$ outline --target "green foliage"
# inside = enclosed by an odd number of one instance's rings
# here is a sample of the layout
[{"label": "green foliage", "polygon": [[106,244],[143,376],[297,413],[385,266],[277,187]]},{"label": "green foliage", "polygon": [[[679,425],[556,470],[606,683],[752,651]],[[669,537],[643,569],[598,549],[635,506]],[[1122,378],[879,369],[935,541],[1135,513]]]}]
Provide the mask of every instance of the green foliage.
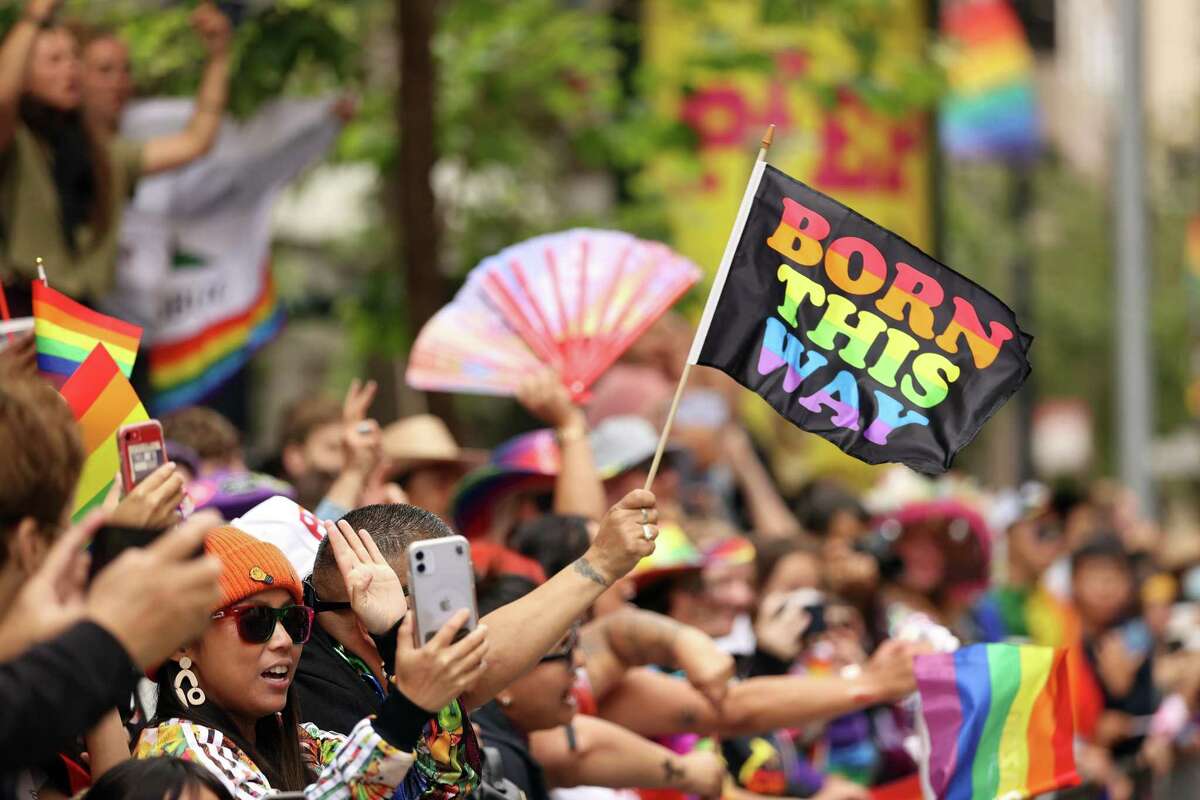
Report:
[{"label": "green foliage", "polygon": [[[947,171],[945,206],[947,261],[1011,303],[1013,298],[1012,265],[1019,239],[1031,249],[1034,313],[1022,322],[1035,339],[1030,358],[1035,368],[1029,382],[1038,399],[1069,397],[1083,399],[1091,407],[1104,466],[1111,466],[1115,408],[1115,343],[1121,332],[1114,327],[1114,253],[1111,195],[1099,181],[1081,176],[1052,156],[1045,157],[1034,169],[1033,210],[1024,229],[1011,223],[1008,207],[1012,175],[1001,165],[951,165]],[[1180,347],[1187,330],[1187,294],[1181,290],[1188,201],[1168,188],[1150,193],[1150,309],[1156,430],[1164,434],[1187,421],[1183,392],[1187,373],[1186,350]]]}]

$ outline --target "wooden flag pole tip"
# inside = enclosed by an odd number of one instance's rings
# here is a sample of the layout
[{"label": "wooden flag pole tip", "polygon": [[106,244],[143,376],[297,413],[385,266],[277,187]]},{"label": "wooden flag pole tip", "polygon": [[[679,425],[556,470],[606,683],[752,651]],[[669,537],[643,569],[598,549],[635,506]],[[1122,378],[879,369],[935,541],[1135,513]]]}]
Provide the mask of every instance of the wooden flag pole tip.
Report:
[{"label": "wooden flag pole tip", "polygon": [[761,148],[765,150],[769,149],[772,143],[776,125],[771,122],[761,141]]}]

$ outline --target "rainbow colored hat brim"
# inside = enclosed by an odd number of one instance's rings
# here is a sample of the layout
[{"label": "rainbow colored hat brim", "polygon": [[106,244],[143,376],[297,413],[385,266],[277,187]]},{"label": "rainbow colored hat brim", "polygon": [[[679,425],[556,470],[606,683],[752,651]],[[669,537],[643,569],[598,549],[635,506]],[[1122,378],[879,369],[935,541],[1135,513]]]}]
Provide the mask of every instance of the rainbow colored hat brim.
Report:
[{"label": "rainbow colored hat brim", "polygon": [[541,429],[514,437],[495,449],[490,463],[471,472],[460,483],[451,505],[451,517],[458,532],[470,539],[485,536],[489,530],[495,505],[501,498],[522,492],[543,492],[552,490],[561,464],[560,454],[553,430]]},{"label": "rainbow colored hat brim", "polygon": [[660,526],[654,552],[640,560],[629,575],[637,589],[641,590],[652,584],[669,577],[702,570],[705,564],[703,556],[679,526],[671,522]]}]

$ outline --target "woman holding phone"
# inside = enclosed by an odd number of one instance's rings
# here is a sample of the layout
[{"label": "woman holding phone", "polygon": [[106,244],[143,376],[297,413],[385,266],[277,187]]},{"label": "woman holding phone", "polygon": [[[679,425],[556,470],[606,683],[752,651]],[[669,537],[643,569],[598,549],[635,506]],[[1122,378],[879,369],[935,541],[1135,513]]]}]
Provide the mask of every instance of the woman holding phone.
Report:
[{"label": "woman holding phone", "polygon": [[[302,792],[311,798],[390,798],[404,780],[428,722],[485,668],[486,630],[481,627],[454,644],[453,637],[464,620],[460,615],[418,651],[402,624],[392,631],[398,642],[380,653],[396,654],[387,697],[376,717],[364,719],[346,736],[327,733],[303,722],[292,685],[302,649],[312,630],[314,610],[304,605],[301,580],[279,549],[232,527],[221,527],[209,534],[205,549],[222,562],[222,598],[208,630],[158,671],[159,698],[156,718],[139,738],[134,757],[170,756],[198,762],[214,773],[236,798],[259,798],[276,791]],[[369,613],[378,596],[371,593],[371,583],[397,580],[368,535],[345,528],[337,533],[362,540],[366,556],[352,555],[342,571],[356,612]],[[430,658],[450,666],[430,670]]]}]

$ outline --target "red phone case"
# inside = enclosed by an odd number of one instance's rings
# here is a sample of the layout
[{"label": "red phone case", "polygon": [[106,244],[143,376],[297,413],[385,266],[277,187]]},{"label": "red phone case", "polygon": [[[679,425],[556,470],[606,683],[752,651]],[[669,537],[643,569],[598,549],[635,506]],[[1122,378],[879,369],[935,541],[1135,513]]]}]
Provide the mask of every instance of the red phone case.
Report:
[{"label": "red phone case", "polygon": [[138,483],[134,479],[133,465],[130,455],[130,448],[137,445],[156,444],[162,453],[158,463],[165,463],[166,459],[165,448],[165,441],[161,425],[157,420],[152,420],[145,422],[123,427],[118,431],[117,436],[123,488],[125,492],[129,491]]}]

